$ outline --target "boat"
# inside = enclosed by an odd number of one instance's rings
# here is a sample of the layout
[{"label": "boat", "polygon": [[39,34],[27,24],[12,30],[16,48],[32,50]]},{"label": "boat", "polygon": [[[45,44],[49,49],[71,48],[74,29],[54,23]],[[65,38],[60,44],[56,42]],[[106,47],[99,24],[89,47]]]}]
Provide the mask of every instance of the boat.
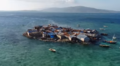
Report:
[{"label": "boat", "polygon": [[114,41],[110,41],[104,40],[103,42],[111,44],[116,44],[118,42]]},{"label": "boat", "polygon": [[108,27],[104,25],[103,27]]},{"label": "boat", "polygon": [[116,44],[116,41],[107,41],[107,43],[114,44]]},{"label": "boat", "polygon": [[112,44],[116,44],[118,42],[114,41],[116,38],[114,33],[114,36],[113,36],[111,41],[105,41],[108,43]]},{"label": "boat", "polygon": [[109,36],[108,35],[107,33],[101,33],[101,35],[105,36]]},{"label": "boat", "polygon": [[99,46],[107,48],[111,47],[108,45],[100,44]]},{"label": "boat", "polygon": [[56,50],[51,48],[49,50],[52,52],[56,52]]},{"label": "boat", "polygon": [[112,39],[113,40],[117,39],[116,38],[114,33],[114,35]]},{"label": "boat", "polygon": [[103,28],[98,28],[101,30],[106,30]]}]

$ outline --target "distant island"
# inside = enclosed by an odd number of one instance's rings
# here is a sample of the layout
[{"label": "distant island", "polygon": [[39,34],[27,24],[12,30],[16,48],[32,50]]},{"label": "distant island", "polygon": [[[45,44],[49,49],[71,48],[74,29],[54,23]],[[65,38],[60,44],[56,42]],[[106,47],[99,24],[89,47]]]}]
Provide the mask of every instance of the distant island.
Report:
[{"label": "distant island", "polygon": [[71,7],[57,8],[51,8],[40,10],[42,12],[47,12],[60,13],[120,13],[120,11],[106,10],[102,9],[98,9],[89,7],[79,6],[73,6],[75,7]]}]

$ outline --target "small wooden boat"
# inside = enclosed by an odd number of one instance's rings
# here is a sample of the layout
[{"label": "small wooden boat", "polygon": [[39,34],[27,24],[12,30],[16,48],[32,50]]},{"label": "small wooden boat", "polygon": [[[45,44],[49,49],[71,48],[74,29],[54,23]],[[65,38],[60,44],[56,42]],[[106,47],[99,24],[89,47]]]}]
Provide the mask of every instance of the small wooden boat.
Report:
[{"label": "small wooden boat", "polygon": [[114,36],[113,36],[111,41],[106,41],[106,43],[115,44],[118,42],[114,41],[116,38],[114,33]]},{"label": "small wooden boat", "polygon": [[103,27],[108,27],[104,25]]},{"label": "small wooden boat", "polygon": [[112,44],[116,44],[118,42],[114,41],[109,41],[105,40],[102,42],[104,42]]},{"label": "small wooden boat", "polygon": [[118,43],[115,41],[107,41],[107,43],[114,44]]},{"label": "small wooden boat", "polygon": [[107,33],[101,33],[101,35],[105,36],[109,36],[108,35]]},{"label": "small wooden boat", "polygon": [[114,41],[116,39],[115,35],[113,36],[111,41],[104,40],[103,42],[109,43],[112,44],[116,44],[118,42]]},{"label": "small wooden boat", "polygon": [[103,28],[98,28],[101,30],[106,30]]},{"label": "small wooden boat", "polygon": [[108,48],[111,46],[107,45],[100,44],[99,46],[103,47]]},{"label": "small wooden boat", "polygon": [[84,46],[85,45],[90,45],[90,42],[82,42]]},{"label": "small wooden boat", "polygon": [[49,50],[52,52],[56,52],[56,50],[51,48]]}]

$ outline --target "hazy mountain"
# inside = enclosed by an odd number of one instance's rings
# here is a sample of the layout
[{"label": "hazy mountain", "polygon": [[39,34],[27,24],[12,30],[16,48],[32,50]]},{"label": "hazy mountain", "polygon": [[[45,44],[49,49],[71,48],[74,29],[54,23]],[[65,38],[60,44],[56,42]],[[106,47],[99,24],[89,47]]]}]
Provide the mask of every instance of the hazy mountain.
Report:
[{"label": "hazy mountain", "polygon": [[120,13],[120,12],[116,11],[108,10],[98,9],[89,7],[79,6],[74,6],[76,7],[72,7],[58,8],[50,8],[42,10],[40,11],[43,12],[52,12],[65,13]]}]

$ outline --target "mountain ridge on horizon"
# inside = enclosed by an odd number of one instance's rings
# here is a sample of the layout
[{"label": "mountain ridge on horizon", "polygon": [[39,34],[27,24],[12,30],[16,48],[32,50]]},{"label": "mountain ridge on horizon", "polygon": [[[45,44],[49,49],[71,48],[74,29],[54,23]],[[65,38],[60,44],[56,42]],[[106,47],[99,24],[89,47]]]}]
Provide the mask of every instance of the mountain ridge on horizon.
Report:
[{"label": "mountain ridge on horizon", "polygon": [[73,6],[69,7],[65,7],[61,8],[54,7],[56,8],[49,8],[41,10],[38,11],[45,12],[52,12],[55,13],[53,12],[58,13],[120,13],[120,11],[109,10],[101,9],[94,8],[90,7],[80,6]]}]

